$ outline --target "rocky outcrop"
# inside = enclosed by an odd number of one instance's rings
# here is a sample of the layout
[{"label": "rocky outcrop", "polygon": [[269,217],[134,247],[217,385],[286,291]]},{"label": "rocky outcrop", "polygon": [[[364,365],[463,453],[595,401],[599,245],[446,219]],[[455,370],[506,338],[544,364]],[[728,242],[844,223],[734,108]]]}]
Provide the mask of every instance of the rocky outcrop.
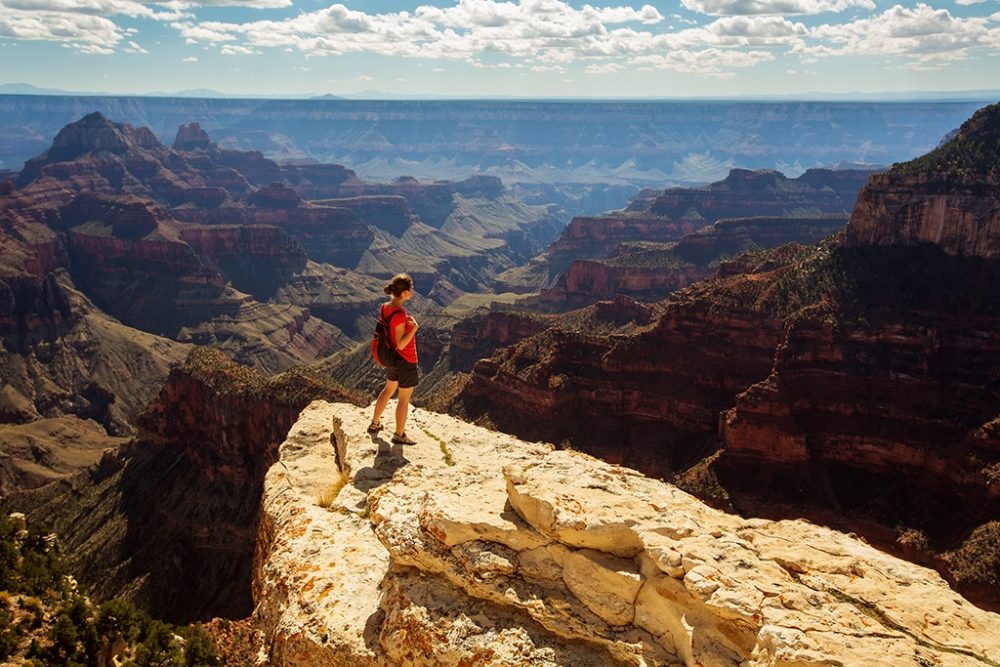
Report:
[{"label": "rocky outcrop", "polygon": [[902,666],[929,663],[976,665],[1000,660],[1000,618],[962,600],[932,571],[892,558],[854,538],[801,521],[748,520],[714,511],[676,488],[574,452],[554,451],[417,409],[410,416],[421,443],[402,450],[365,433],[369,410],[317,402],[307,408],[280,448],[280,461],[267,474],[254,578],[255,621],[265,634],[267,658],[272,665],[461,665],[490,663],[544,665],[716,665],[861,664],[878,654],[881,663]]},{"label": "rocky outcrop", "polygon": [[60,208],[58,217],[53,221],[58,229],[67,230],[80,225],[96,222],[110,227],[110,236],[126,241],[135,241],[150,234],[157,229],[159,221],[166,219],[168,215],[165,207],[150,199],[131,196],[114,196],[88,191],[77,196],[68,204]]},{"label": "rocky outcrop", "polygon": [[556,242],[552,243],[547,253],[551,262],[557,266],[573,258],[605,256],[624,242],[644,241],[665,242],[674,241],[703,227],[706,223],[701,220],[686,220],[622,213],[617,215],[573,219]]},{"label": "rocky outcrop", "polygon": [[[504,185],[499,177],[479,174],[468,177],[462,181],[457,181],[452,184],[453,191],[466,197],[478,197],[494,199],[500,196],[504,191]],[[538,202],[543,204],[550,202]]]},{"label": "rocky outcrop", "polygon": [[65,478],[99,462],[104,454],[122,445],[123,439],[109,436],[98,422],[73,416],[42,418],[38,415],[21,415],[34,418],[18,424],[8,423],[12,408],[19,403],[23,410],[32,410],[30,403],[9,384],[0,389],[0,417],[5,423],[0,424],[0,437],[4,444],[4,451],[0,459],[0,496],[5,498],[21,490],[40,487],[57,479]]},{"label": "rocky outcrop", "polygon": [[455,407],[471,417],[485,417],[498,427],[525,438],[559,441],[567,438],[577,446],[613,462],[622,462],[649,473],[664,475],[691,456],[692,438],[699,443],[716,428],[719,411],[731,405],[735,394],[766,378],[773,364],[774,351],[784,335],[782,319],[763,319],[749,311],[723,311],[681,292],[662,313],[647,305],[638,310],[624,298],[613,309],[600,305],[588,308],[589,318],[576,316],[477,363]]},{"label": "rocky outcrop", "polygon": [[749,251],[775,247],[788,243],[810,244],[814,243],[842,230],[848,220],[847,216],[839,214],[769,217],[764,216],[720,219],[711,225],[678,240],[675,250],[678,256],[689,262],[702,265],[717,265],[720,261]]},{"label": "rocky outcrop", "polygon": [[[637,298],[662,298],[663,292],[676,290],[712,274],[706,269],[728,255],[789,242],[814,242],[840,229],[870,171],[810,170],[795,180],[773,170],[752,171],[733,169],[726,179],[701,188],[672,188],[654,197],[650,191],[642,191],[625,210],[603,216],[574,218],[534,267],[517,269],[499,277],[499,282],[518,291],[524,282],[550,291],[542,297],[551,304],[577,306],[613,295],[615,290]],[[677,241],[676,252],[650,263],[649,253],[633,251],[637,244],[662,244]]]},{"label": "rocky outcrop", "polygon": [[959,256],[1000,259],[1000,207],[996,204],[1000,196],[1000,179],[987,184],[975,179],[957,179],[949,175],[916,175],[887,173],[874,176],[861,195],[848,227],[849,240],[856,245],[910,245],[930,243],[942,248],[947,253]]},{"label": "rocky outcrop", "polygon": [[301,205],[302,199],[295,190],[279,182],[275,182],[259,189],[252,193],[246,200],[249,205],[262,208],[285,209],[295,208]]},{"label": "rocky outcrop", "polygon": [[[342,181],[335,192],[329,191],[324,198],[346,198],[376,196],[403,197],[418,215],[421,221],[432,227],[439,228],[453,211],[455,204],[454,199],[455,185],[447,181],[424,182],[412,177],[404,176],[390,183],[373,183],[355,179]],[[490,189],[488,184],[481,183],[477,186],[475,180],[469,189],[479,192]]]},{"label": "rocky outcrop", "polygon": [[765,217],[723,219],[694,233],[684,235],[674,243],[635,242],[623,243],[604,258],[574,260],[551,288],[541,290],[541,302],[564,310],[574,307],[581,307],[600,299],[612,299],[619,294],[647,301],[660,301],[666,295],[713,276],[722,260],[749,251],[777,246],[786,243],[810,243],[818,241],[842,229],[847,218],[837,215],[769,218]]},{"label": "rocky outcrop", "polygon": [[281,165],[281,176],[289,183],[306,199],[312,200],[340,196],[342,185],[359,180],[354,171],[339,164],[321,163],[312,164],[296,163]]},{"label": "rocky outcrop", "polygon": [[982,109],[962,125],[956,136],[925,156],[894,167],[890,172],[873,177],[859,198],[848,228],[848,241],[855,245],[897,245],[910,246],[922,243],[933,243],[948,254],[966,257],[1000,258],[1000,173],[996,165],[1000,157],[1000,103]]},{"label": "rocky outcrop", "polygon": [[647,301],[659,301],[666,295],[714,275],[716,268],[684,262],[675,252],[676,244],[624,244],[618,248],[613,256],[604,259],[574,260],[552,288],[541,290],[540,298],[543,303],[550,303],[563,310],[583,306],[595,301],[613,299],[619,294]]},{"label": "rocky outcrop", "polygon": [[372,195],[368,196],[323,200],[321,204],[352,211],[357,218],[365,224],[379,228],[397,237],[403,236],[407,229],[417,221],[417,216],[403,196]]},{"label": "rocky outcrop", "polygon": [[202,347],[194,350],[183,366],[172,371],[160,393],[150,404],[140,420],[139,439],[145,442],[170,444],[183,448],[189,461],[210,480],[225,478],[251,488],[258,485],[277,455],[276,448],[306,403],[319,396],[350,396],[345,390],[318,376],[301,371],[292,371],[270,379],[248,367],[236,364],[217,349]]}]

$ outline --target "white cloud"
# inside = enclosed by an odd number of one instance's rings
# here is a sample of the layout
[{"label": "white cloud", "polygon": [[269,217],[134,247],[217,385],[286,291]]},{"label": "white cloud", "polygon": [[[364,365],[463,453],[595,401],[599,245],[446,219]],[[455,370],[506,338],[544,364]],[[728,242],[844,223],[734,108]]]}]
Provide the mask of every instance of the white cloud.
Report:
[{"label": "white cloud", "polygon": [[36,41],[40,40],[58,42],[68,48],[74,48],[81,52],[91,54],[109,54],[114,52],[114,48],[123,38],[123,34],[116,24],[106,17],[83,13],[69,13],[46,11],[27,11],[12,9],[0,3],[0,36],[22,40]]},{"label": "white cloud", "polygon": [[888,55],[911,57],[910,66],[919,69],[938,68],[942,63],[965,59],[968,49],[979,46],[991,46],[992,40],[991,31],[986,28],[987,19],[975,17],[965,18],[953,16],[945,9],[934,9],[922,2],[911,8],[896,5],[879,15],[843,24],[828,24],[819,26],[810,31],[809,40],[819,43],[811,45],[795,45],[793,52],[819,57],[846,55]]},{"label": "white cloud", "polygon": [[[516,3],[493,0],[457,0],[453,6],[443,7],[423,5],[410,12],[371,14],[338,4],[280,21],[258,21],[239,24],[206,22],[197,25],[216,35],[238,35],[248,44],[258,47],[293,47],[311,55],[335,55],[360,52],[375,53],[388,56],[476,61],[485,53],[515,59],[538,58],[547,61],[570,62],[580,57],[605,56],[619,50],[621,39],[614,27],[626,24],[650,26],[663,22],[663,17],[653,5],[596,7],[589,4],[577,9],[562,0],[520,0]],[[181,33],[186,37],[195,39],[190,26]]]},{"label": "white cloud", "polygon": [[599,75],[604,74],[615,74],[625,69],[625,67],[617,63],[606,63],[602,64],[592,64],[587,66],[584,71],[588,74],[595,74]]},{"label": "white cloud", "polygon": [[181,59],[182,62],[187,63],[194,63],[198,62],[198,58],[195,56],[188,56],[190,57],[185,57]]},{"label": "white cloud", "polygon": [[734,74],[727,69],[751,67],[762,62],[774,60],[774,54],[764,51],[745,51],[714,49],[698,50],[678,50],[663,54],[646,55],[633,58],[631,62],[636,65],[700,75],[727,78]]},{"label": "white cloud", "polygon": [[804,15],[831,12],[840,12],[857,7],[870,10],[875,9],[875,3],[871,0],[682,0],[683,6],[692,11],[712,15]]},{"label": "white cloud", "polygon": [[137,43],[135,41],[129,40],[124,50],[128,53],[148,54],[148,51],[142,47]]},{"label": "white cloud", "polygon": [[690,29],[679,33],[673,40],[675,44],[694,46],[703,45],[726,46],[767,46],[799,43],[809,32],[802,23],[795,23],[783,17],[769,16],[735,16],[719,18],[702,28]]},{"label": "white cloud", "polygon": [[177,30],[187,43],[210,42],[214,43],[218,42],[233,41],[237,39],[235,35],[207,28],[205,25],[194,25],[190,23],[182,23],[176,22],[170,25]]},{"label": "white cloud", "polygon": [[966,5],[981,4],[987,0],[955,0],[956,4],[962,5]]},{"label": "white cloud", "polygon": [[258,54],[261,52],[249,47],[238,45],[232,45],[228,44],[223,46],[220,52],[223,55],[253,55]]},{"label": "white cloud", "polygon": [[528,69],[535,72],[553,72],[561,74],[565,73],[565,68],[557,65],[531,65]]}]

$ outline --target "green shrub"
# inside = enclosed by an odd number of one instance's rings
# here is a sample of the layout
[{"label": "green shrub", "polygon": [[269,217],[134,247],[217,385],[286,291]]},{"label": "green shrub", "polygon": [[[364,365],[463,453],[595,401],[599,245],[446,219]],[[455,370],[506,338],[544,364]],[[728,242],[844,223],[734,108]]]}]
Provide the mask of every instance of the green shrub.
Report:
[{"label": "green shrub", "polygon": [[10,609],[5,602],[0,604],[0,661],[5,660],[17,650],[20,639],[17,626],[13,623],[14,617]]},{"label": "green shrub", "polygon": [[184,647],[186,666],[191,667],[216,666],[221,664],[217,648],[212,639],[200,624],[196,624],[183,629],[179,632],[185,640]]},{"label": "green shrub", "polygon": [[[22,520],[0,515],[0,661],[13,657],[21,665],[51,665],[88,667],[99,663],[104,652],[123,640],[126,654],[134,657],[124,664],[140,666],[177,667],[212,666],[220,664],[217,648],[209,635],[199,626],[178,629],[171,625],[151,618],[128,602],[120,599],[110,600],[95,608],[86,596],[77,593],[66,574],[57,542],[43,531],[25,524]],[[14,603],[10,592],[19,593],[16,604],[22,613],[20,622],[15,623],[16,613],[10,608]],[[41,630],[48,612],[54,620],[43,634]],[[47,611],[43,600],[59,607]],[[21,643],[27,643],[27,649],[20,649]]]}]

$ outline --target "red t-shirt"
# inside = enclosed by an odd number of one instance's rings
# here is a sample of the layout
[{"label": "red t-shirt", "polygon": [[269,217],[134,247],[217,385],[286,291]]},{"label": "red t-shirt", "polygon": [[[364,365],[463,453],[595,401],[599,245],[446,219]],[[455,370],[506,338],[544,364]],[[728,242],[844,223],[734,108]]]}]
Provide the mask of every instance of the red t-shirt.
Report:
[{"label": "red t-shirt", "polygon": [[[396,327],[402,322],[404,325],[404,332],[409,331],[410,327],[407,321],[407,315],[405,310],[401,308],[393,309],[390,302],[381,306],[381,313],[383,317],[389,324],[390,339],[393,345],[396,346],[396,340],[395,335]],[[417,363],[416,336],[414,335],[410,340],[407,345],[400,349],[397,348],[402,358],[407,361],[413,363]]]}]

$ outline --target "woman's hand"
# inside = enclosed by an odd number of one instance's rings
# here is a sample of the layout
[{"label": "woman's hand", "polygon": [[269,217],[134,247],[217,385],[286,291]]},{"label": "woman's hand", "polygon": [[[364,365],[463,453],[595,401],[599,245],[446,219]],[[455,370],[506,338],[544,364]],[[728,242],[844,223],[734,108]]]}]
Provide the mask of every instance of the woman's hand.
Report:
[{"label": "woman's hand", "polygon": [[408,327],[415,331],[419,326],[415,319],[411,316],[407,315],[407,320]]}]

